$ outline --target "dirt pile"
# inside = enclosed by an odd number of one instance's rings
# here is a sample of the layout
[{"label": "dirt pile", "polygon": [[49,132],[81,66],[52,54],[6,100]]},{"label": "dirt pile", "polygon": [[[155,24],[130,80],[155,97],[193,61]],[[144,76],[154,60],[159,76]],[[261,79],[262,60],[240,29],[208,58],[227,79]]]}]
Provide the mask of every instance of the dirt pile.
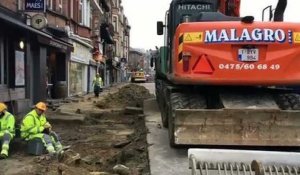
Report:
[{"label": "dirt pile", "polygon": [[109,93],[106,97],[105,95],[104,100],[97,102],[96,106],[102,109],[113,108],[123,107],[127,106],[140,107],[142,106],[143,100],[153,97],[145,87],[134,84],[130,84],[118,89],[120,90],[116,93],[112,94]]}]

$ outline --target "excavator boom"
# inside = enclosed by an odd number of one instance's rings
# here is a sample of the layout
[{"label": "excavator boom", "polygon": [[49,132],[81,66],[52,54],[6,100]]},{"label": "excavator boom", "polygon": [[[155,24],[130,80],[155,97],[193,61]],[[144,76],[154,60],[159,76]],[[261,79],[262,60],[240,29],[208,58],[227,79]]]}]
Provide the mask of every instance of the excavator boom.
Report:
[{"label": "excavator boom", "polygon": [[234,16],[239,17],[240,15],[240,0],[220,0],[219,4],[220,2],[219,8],[220,12],[228,16]]}]

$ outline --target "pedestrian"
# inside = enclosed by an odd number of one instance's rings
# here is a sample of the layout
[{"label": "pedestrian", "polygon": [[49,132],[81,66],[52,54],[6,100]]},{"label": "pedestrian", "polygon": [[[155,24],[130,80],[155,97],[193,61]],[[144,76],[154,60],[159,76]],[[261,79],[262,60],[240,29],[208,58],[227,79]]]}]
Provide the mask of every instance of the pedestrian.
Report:
[{"label": "pedestrian", "polygon": [[7,158],[8,156],[9,146],[10,142],[13,138],[15,134],[15,118],[12,114],[7,111],[7,107],[4,103],[0,103],[0,140],[2,144],[2,149],[0,154],[0,158],[3,159]]},{"label": "pedestrian", "polygon": [[27,141],[38,138],[39,139],[43,142],[46,149],[50,155],[50,156],[59,155],[63,153],[63,148],[59,137],[52,129],[52,128],[51,124],[47,121],[45,113],[47,109],[46,103],[42,102],[38,102],[35,106],[35,108],[24,117],[21,124],[21,137]]},{"label": "pedestrian", "polygon": [[102,92],[103,83],[102,78],[101,78],[99,73],[97,73],[96,76],[93,81],[92,85],[93,85],[95,97],[99,97],[99,94],[101,90]]}]

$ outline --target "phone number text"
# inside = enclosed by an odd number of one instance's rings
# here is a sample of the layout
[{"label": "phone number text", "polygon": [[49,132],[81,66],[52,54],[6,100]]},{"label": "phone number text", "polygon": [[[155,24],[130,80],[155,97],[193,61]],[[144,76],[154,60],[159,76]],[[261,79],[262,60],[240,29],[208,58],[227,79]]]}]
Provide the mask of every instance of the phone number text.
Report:
[{"label": "phone number text", "polygon": [[221,70],[280,70],[281,67],[280,64],[269,64],[271,65],[267,64],[248,64],[244,63],[246,64],[219,64],[218,68]]}]

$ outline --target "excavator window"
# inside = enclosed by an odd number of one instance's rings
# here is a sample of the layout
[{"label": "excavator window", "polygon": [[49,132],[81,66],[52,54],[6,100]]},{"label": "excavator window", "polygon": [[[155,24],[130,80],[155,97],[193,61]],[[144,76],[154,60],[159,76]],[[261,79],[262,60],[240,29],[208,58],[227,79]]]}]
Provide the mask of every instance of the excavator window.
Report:
[{"label": "excavator window", "polygon": [[167,26],[169,29],[168,34],[173,35],[178,25],[186,21],[192,22],[196,22],[198,18],[198,15],[202,12],[218,12],[219,0],[197,0],[199,1],[191,0],[187,0],[185,1],[173,1],[171,4],[169,13],[169,17]]},{"label": "excavator window", "polygon": [[186,22],[193,22],[197,21],[197,17],[199,13],[204,12],[211,12],[216,11],[213,4],[209,3],[190,3],[186,4],[177,4],[175,15],[175,22],[178,26],[179,23]]}]

